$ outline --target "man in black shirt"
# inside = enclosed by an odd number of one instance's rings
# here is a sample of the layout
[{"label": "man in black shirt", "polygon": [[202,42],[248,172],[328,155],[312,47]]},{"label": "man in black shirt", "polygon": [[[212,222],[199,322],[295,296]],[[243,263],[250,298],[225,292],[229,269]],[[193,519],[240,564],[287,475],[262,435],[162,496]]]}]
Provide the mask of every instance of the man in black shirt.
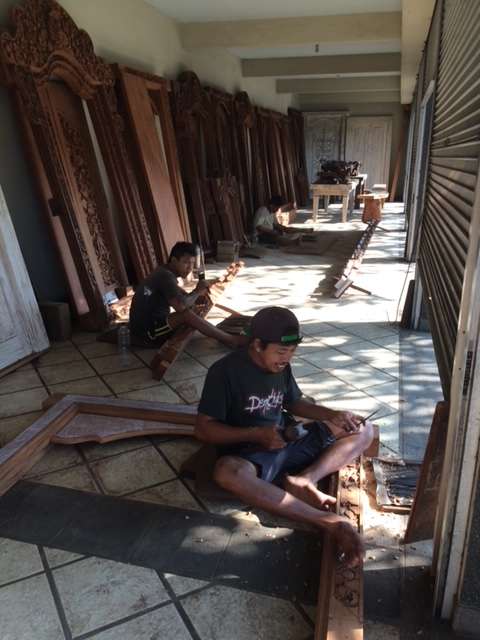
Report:
[{"label": "man in black shirt", "polygon": [[[177,279],[187,277],[193,270],[197,253],[197,248],[194,244],[187,242],[178,242],[173,246],[167,265],[159,267],[137,286],[132,301],[129,320],[130,331],[133,335],[156,347],[161,346],[174,332],[181,325],[188,325],[207,336],[218,340],[228,346],[234,347],[239,345],[239,337],[230,335],[220,330],[193,312],[191,308],[201,296],[207,294],[210,284],[204,280],[200,280],[195,290],[188,295],[178,284]],[[169,310],[174,308],[174,314]]]},{"label": "man in black shirt", "polygon": [[[213,473],[217,483],[247,503],[278,515],[309,523],[333,533],[349,565],[357,564],[364,553],[361,538],[346,519],[328,511],[329,506],[335,504],[335,498],[319,491],[317,487],[319,480],[338,470],[361,454],[373,440],[373,426],[352,413],[332,410],[304,400],[293,376],[289,363],[301,339],[298,319],[287,308],[271,307],[262,310],[253,317],[250,328],[250,342],[249,347],[229,354],[214,364],[208,372],[199,406],[195,432],[197,439],[217,445],[221,451]],[[313,422],[304,425],[307,434],[295,440],[296,433],[285,425],[284,410]]]}]

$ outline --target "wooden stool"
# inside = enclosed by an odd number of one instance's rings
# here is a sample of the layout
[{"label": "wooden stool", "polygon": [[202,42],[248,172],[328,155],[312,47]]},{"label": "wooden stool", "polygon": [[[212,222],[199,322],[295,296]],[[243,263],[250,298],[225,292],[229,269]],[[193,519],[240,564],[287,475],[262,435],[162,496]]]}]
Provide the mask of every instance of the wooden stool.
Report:
[{"label": "wooden stool", "polygon": [[388,196],[388,192],[374,192],[372,193],[364,193],[359,195],[359,199],[364,201],[364,208],[362,216],[362,222],[367,223],[371,221],[380,221],[383,207],[385,201]]}]

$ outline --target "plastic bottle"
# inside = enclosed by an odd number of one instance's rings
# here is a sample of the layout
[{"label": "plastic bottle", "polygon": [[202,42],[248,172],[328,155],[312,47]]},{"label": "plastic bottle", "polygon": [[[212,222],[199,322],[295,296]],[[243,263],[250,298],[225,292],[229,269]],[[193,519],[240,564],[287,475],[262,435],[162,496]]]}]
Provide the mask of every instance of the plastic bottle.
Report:
[{"label": "plastic bottle", "polygon": [[127,365],[129,359],[128,357],[130,345],[130,332],[128,324],[124,324],[119,327],[117,338],[118,350],[120,357],[120,361],[122,365]]},{"label": "plastic bottle", "polygon": [[196,268],[198,280],[204,280],[205,278],[205,266],[204,255],[203,250],[201,246],[199,246],[197,251],[196,262]]}]

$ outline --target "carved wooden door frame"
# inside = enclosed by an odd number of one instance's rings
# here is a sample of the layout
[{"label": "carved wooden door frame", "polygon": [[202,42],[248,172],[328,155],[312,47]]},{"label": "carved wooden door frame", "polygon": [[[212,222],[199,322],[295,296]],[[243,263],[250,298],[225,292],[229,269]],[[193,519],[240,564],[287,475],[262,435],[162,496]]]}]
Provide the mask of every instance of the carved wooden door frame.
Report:
[{"label": "carved wooden door frame", "polygon": [[[0,53],[5,79],[14,96],[51,230],[58,246],[76,311],[90,328],[99,328],[106,323],[107,317],[103,295],[108,290],[128,284],[121,251],[111,215],[106,208],[100,211],[91,198],[93,176],[98,167],[87,166],[75,151],[66,149],[66,141],[59,136],[59,123],[52,120],[53,114],[48,92],[48,84],[55,80],[63,83],[79,101],[86,101],[117,201],[137,277],[148,275],[158,262],[149,234],[123,138],[123,123],[117,109],[113,71],[95,54],[88,34],[78,28],[68,14],[53,0],[28,0],[24,5],[12,8],[11,17],[14,32],[3,31],[0,36]],[[77,172],[78,194],[74,195],[68,169],[61,162],[69,154],[73,170]],[[83,234],[79,224],[80,218],[86,221]],[[80,137],[70,131],[72,144]]]}]

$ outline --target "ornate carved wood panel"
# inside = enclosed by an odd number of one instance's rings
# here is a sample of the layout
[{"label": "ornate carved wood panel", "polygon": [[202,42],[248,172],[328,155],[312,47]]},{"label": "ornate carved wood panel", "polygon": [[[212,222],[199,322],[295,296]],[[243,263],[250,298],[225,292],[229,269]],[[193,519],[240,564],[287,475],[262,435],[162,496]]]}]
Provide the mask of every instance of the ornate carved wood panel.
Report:
[{"label": "ornate carved wood panel", "polygon": [[149,227],[158,254],[166,261],[171,248],[177,241],[190,239],[190,229],[181,179],[176,144],[171,117],[168,92],[170,83],[162,78],[123,67],[117,67],[117,72],[137,151],[139,180],[147,200],[145,208],[149,215]]},{"label": "ornate carved wood panel", "polygon": [[3,32],[0,37],[0,53],[7,81],[12,90],[24,128],[29,153],[36,171],[48,219],[59,248],[76,312],[89,328],[100,328],[107,320],[104,299],[104,293],[127,283],[123,260],[103,189],[84,108],[89,110],[115,194],[136,273],[139,278],[150,272],[158,262],[149,234],[123,139],[123,124],[117,109],[112,69],[95,56],[89,35],[78,28],[65,11],[54,0],[28,0],[23,6],[13,8],[11,15],[15,33]]},{"label": "ornate carved wood panel", "polygon": [[237,174],[241,174],[240,150],[235,126],[233,97],[229,94],[211,88],[203,89],[196,75],[192,72],[183,72],[174,85],[174,119],[187,202],[192,223],[192,231],[205,249],[215,250],[216,241],[229,239],[242,240],[247,217],[244,194],[237,179]]}]

